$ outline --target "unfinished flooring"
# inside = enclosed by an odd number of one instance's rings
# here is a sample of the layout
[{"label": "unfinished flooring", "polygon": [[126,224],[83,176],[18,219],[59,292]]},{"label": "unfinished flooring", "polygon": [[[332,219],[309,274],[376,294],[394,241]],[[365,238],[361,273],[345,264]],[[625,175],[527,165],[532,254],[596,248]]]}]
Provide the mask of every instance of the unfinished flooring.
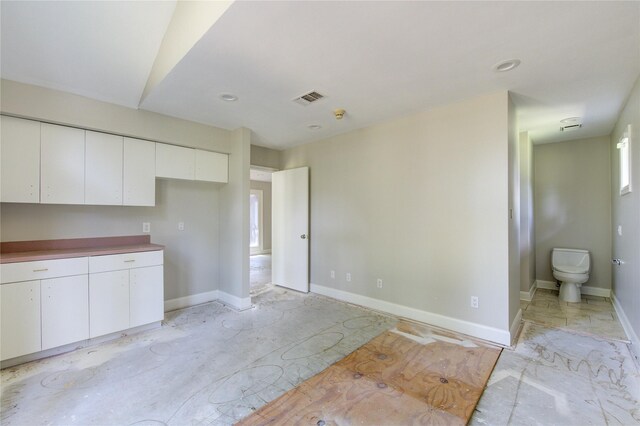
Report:
[{"label": "unfinished flooring", "polygon": [[466,339],[422,325],[401,321],[396,328],[383,333],[349,355],[264,407],[238,424],[240,425],[291,424],[327,425],[336,424],[432,424],[465,425],[471,416],[502,349]]},{"label": "unfinished flooring", "polygon": [[[383,332],[399,326],[395,318],[311,294],[305,295],[274,287],[253,298],[256,308],[238,313],[216,302],[168,313],[162,328],[0,371],[2,398],[0,420],[1,425],[176,425],[233,424],[338,361]],[[622,342],[531,323],[527,320],[515,350],[503,350],[470,422],[475,425],[596,424],[640,424],[640,378],[627,346]],[[377,424],[392,425],[381,418]]]},{"label": "unfinished flooring", "polygon": [[272,263],[270,254],[265,254],[263,255],[254,255],[250,256],[250,286],[251,290],[261,289],[272,282]]}]

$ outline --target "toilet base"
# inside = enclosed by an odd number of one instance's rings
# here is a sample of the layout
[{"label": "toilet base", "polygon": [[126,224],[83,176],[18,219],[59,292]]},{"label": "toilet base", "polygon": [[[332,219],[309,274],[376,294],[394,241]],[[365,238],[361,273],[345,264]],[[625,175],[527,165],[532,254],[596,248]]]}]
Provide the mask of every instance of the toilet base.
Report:
[{"label": "toilet base", "polygon": [[560,287],[559,298],[562,301],[566,302],[577,303],[581,302],[581,292],[579,286],[575,283],[570,283],[562,282]]}]

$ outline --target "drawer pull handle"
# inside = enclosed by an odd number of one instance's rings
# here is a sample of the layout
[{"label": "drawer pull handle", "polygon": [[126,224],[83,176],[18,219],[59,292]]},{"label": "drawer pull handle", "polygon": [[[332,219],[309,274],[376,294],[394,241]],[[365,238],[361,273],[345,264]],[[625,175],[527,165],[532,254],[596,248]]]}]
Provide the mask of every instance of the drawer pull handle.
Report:
[{"label": "drawer pull handle", "polygon": [[34,272],[39,272],[48,271],[48,268],[44,268],[42,269],[36,269],[32,271]]},{"label": "drawer pull handle", "polygon": [[126,260],[123,262],[128,263],[135,262],[135,259],[131,259],[133,260]]}]

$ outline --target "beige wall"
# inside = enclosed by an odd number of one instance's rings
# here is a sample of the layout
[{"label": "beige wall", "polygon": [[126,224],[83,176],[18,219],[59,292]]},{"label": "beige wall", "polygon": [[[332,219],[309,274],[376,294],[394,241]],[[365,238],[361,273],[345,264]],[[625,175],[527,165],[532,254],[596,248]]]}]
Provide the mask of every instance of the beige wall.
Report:
[{"label": "beige wall", "polygon": [[251,165],[273,168],[274,169],[281,169],[281,151],[276,150],[255,145],[251,145],[251,152],[250,156],[251,160]]},{"label": "beige wall", "polygon": [[[620,306],[626,319],[625,326],[628,336],[632,341],[631,347],[635,351],[636,357],[640,356],[640,341],[638,337],[640,333],[640,76],[636,81],[627,103],[620,116],[613,130],[610,144],[612,180],[612,225],[611,230],[613,242],[612,257],[623,259],[625,263],[620,266],[614,266],[612,287],[616,303]],[[631,143],[632,163],[632,192],[623,196],[619,195],[619,155],[616,145],[624,132],[629,123],[632,127]],[[618,235],[617,230],[618,225],[622,227],[622,236]]]},{"label": "beige wall", "polygon": [[[229,153],[229,185],[157,179],[157,199],[155,208],[19,204],[2,203],[0,219],[0,238],[4,241],[40,238],[62,238],[140,234],[143,220],[151,222],[151,241],[167,245],[165,257],[165,300],[219,289],[238,297],[248,296],[248,233],[249,156],[250,132],[244,128],[233,132],[145,111],[131,109],[62,92],[10,81],[2,80],[0,99],[1,113],[10,115],[156,141]],[[185,231],[177,232],[177,221],[185,221]]]},{"label": "beige wall", "polygon": [[520,150],[519,148],[520,162],[520,254],[520,265],[521,269],[520,282],[520,291],[529,292],[535,281],[535,247],[534,228],[533,205],[533,146],[530,138],[528,132],[521,132],[519,136]]},{"label": "beige wall", "polygon": [[263,250],[267,251],[271,249],[271,228],[272,218],[271,213],[272,209],[271,198],[272,200],[271,182],[255,181],[250,181],[250,189],[263,190]]},{"label": "beige wall", "polygon": [[584,285],[609,289],[611,285],[611,190],[610,141],[609,137],[594,138],[534,146],[535,182],[535,208],[536,280],[555,281],[551,272],[550,257],[552,248],[561,247],[587,249],[591,252],[592,268],[590,278]]},{"label": "beige wall", "polygon": [[509,95],[508,100],[508,113],[507,117],[508,133],[508,203],[510,211],[506,213],[508,216],[508,224],[509,230],[508,234],[509,274],[508,290],[509,310],[508,323],[513,332],[514,337],[518,329],[520,321],[518,314],[520,311],[520,289],[521,257],[522,253],[520,243],[520,152],[519,135],[515,107]]},{"label": "beige wall", "polygon": [[[508,148],[508,93],[502,92],[450,105],[283,151],[283,169],[310,166],[311,279],[312,283],[456,319],[458,325],[469,322],[503,331],[509,331]],[[470,308],[471,295],[479,296],[479,309]],[[384,279],[382,290],[376,287],[376,278]],[[345,281],[345,272],[352,273],[352,282]],[[330,270],[336,270],[336,279],[330,279]]]}]

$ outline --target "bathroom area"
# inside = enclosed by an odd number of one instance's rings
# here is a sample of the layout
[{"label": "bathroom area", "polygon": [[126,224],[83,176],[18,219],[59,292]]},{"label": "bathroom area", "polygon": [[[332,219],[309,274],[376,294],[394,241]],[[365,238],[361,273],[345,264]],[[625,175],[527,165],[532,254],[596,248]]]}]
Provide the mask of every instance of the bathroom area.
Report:
[{"label": "bathroom area", "polygon": [[620,187],[619,139],[624,137],[625,130],[616,128],[610,136],[580,139],[579,130],[575,131],[576,139],[561,142],[537,144],[530,141],[527,134],[520,134],[521,173],[529,175],[530,187],[521,183],[521,218],[529,219],[522,222],[521,239],[530,237],[532,252],[522,260],[521,305],[523,320],[626,342],[630,341],[614,306],[614,275],[619,267],[614,248],[615,238],[638,231],[635,227],[624,228],[614,216],[615,206],[625,194]]}]

